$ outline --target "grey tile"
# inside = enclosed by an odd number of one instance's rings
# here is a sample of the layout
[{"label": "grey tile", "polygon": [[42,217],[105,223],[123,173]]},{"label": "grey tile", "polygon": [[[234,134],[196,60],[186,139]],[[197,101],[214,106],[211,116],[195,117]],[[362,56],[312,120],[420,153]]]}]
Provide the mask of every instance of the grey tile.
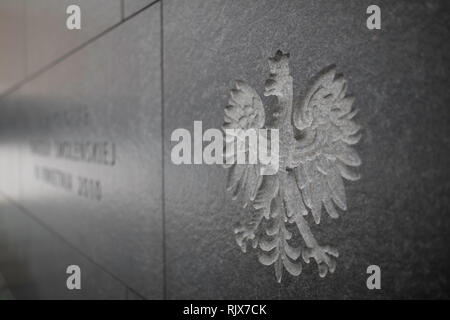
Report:
[{"label": "grey tile", "polygon": [[[21,127],[19,138],[24,149],[22,177],[23,193],[20,203],[80,250],[121,279],[130,287],[147,298],[162,298],[162,208],[161,189],[162,182],[161,129],[160,16],[159,5],[155,5],[119,26],[22,87],[19,91],[6,97],[4,102],[15,104]],[[79,143],[89,147],[85,157],[80,155]],[[50,142],[52,146],[50,155],[42,147]],[[72,178],[70,185],[61,178],[63,174]],[[59,153],[57,146],[64,145],[71,149],[58,149],[67,151]],[[97,157],[87,156],[95,149]]]},{"label": "grey tile", "polygon": [[[4,197],[0,195],[0,245],[2,249],[0,255],[0,269],[3,274],[11,296],[17,299],[126,299],[126,287],[110,275],[87,259],[77,251],[27,215]],[[67,277],[66,270],[69,265],[78,265],[81,270],[81,290],[68,290],[66,286]]]},{"label": "grey tile", "polygon": [[126,300],[143,300],[143,297],[130,290],[127,290],[126,295]]},{"label": "grey tile", "polygon": [[0,117],[0,191],[15,200],[18,200],[21,192],[21,179],[20,179],[22,167],[21,168],[22,151],[19,138],[20,132],[18,121],[19,121],[15,103],[9,103],[7,99],[0,101],[1,116]]},{"label": "grey tile", "polygon": [[[29,75],[52,62],[120,21],[121,17],[121,5],[120,0],[78,0],[74,1],[70,0],[27,0],[26,5],[26,25],[27,53],[27,70]],[[66,26],[66,22],[68,15],[66,12],[67,7],[72,4],[80,6],[81,12],[81,30],[68,30]]]},{"label": "grey tile", "polygon": [[21,153],[20,148],[14,144],[14,140],[10,140],[6,141],[3,140],[0,149],[0,173],[2,178],[0,182],[0,190],[9,196],[13,199],[17,200],[20,196],[21,186],[20,176],[21,166],[20,168]]},{"label": "grey tile", "polygon": [[0,300],[14,300],[14,298],[7,284],[4,279],[4,278],[0,273]]},{"label": "grey tile", "polygon": [[25,75],[25,0],[5,0],[0,3],[0,71],[0,94],[2,93],[23,79]]},{"label": "grey tile", "polygon": [[[217,298],[364,298],[449,297],[445,287],[448,283],[450,218],[445,214],[449,202],[448,183],[450,173],[446,163],[449,155],[448,142],[448,61],[445,57],[450,45],[444,39],[449,13],[444,10],[444,1],[434,1],[427,4],[382,1],[382,31],[369,31],[365,25],[368,1],[217,1],[196,0],[187,2],[172,0],[163,3],[164,51],[164,97],[167,276],[168,299]],[[335,245],[340,251],[336,273],[320,280],[315,262],[303,265],[303,273],[298,277],[289,276],[285,271],[281,284],[277,284],[273,268],[259,264],[255,253],[243,254],[235,243],[233,227],[245,211],[225,193],[226,171],[219,166],[195,165],[174,165],[170,160],[170,136],[175,128],[186,128],[192,132],[194,120],[203,120],[203,128],[220,128],[223,121],[223,107],[227,104],[228,92],[236,78],[245,80],[261,94],[269,72],[267,61],[279,49],[290,52],[291,73],[294,78],[294,103],[304,91],[310,78],[333,62],[349,81],[349,92],[356,96],[357,122],[363,126],[363,138],[356,148],[362,158],[361,181],[346,183],[348,209],[337,221],[324,218],[319,226],[311,226],[319,241]],[[366,289],[366,267],[371,264],[379,264],[382,270],[382,290],[377,293]],[[275,100],[263,97],[264,104],[271,105]]]},{"label": "grey tile", "polygon": [[124,17],[128,17],[138,11],[149,5],[154,2],[156,1],[154,0],[123,0],[124,2]]}]

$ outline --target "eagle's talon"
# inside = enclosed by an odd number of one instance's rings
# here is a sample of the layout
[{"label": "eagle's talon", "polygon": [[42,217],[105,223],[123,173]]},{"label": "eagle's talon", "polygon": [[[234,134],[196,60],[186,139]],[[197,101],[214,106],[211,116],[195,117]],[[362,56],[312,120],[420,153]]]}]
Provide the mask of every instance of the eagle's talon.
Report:
[{"label": "eagle's talon", "polygon": [[303,260],[309,264],[310,258],[314,258],[318,266],[319,271],[319,275],[321,278],[325,277],[328,272],[334,273],[336,266],[336,259],[339,255],[337,250],[329,246],[319,246],[312,248],[307,248],[303,250],[302,255]]}]

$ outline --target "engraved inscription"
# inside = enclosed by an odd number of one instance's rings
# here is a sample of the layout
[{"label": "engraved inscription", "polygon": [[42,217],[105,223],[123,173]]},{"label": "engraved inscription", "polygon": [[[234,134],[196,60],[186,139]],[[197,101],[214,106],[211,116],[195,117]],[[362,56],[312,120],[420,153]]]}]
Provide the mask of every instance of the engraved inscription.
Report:
[{"label": "engraved inscription", "polygon": [[[40,161],[47,159],[74,162],[111,167],[115,166],[117,161],[117,150],[115,141],[101,140],[96,141],[90,140],[78,140],[47,138],[34,138],[29,143],[29,147],[32,154]],[[47,165],[36,164],[34,167],[34,177],[36,180],[51,186],[90,200],[101,201],[103,197],[103,185],[100,179],[60,169],[55,164]],[[92,125],[88,108],[82,105],[73,107],[73,109],[61,109],[36,119],[38,125],[43,125],[58,132],[62,129],[71,131],[86,128]]]},{"label": "engraved inscription", "polygon": [[36,165],[34,168],[35,179],[49,185],[75,194],[79,196],[93,200],[100,201],[102,198],[102,188],[101,181],[99,180],[81,176],[73,176],[72,173],[61,170],[60,169]]}]

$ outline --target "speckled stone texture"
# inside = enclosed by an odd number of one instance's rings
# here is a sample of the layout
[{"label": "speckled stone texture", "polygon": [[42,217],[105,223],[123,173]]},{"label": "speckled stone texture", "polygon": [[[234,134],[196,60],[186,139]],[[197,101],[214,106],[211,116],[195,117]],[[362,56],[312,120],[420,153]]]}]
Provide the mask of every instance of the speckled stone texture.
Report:
[{"label": "speckled stone texture", "polygon": [[[447,40],[450,15],[446,1],[377,1],[382,11],[382,30],[366,29],[366,8],[373,2],[365,1],[197,1],[164,1],[164,90],[166,237],[166,251],[167,295],[168,299],[189,298],[309,299],[314,298],[450,298],[450,259],[448,245],[450,239],[449,194],[450,189],[448,164],[450,131],[448,78],[450,45]],[[202,120],[204,128],[220,128],[229,91],[235,79],[245,80],[261,94],[268,74],[267,58],[273,55],[278,48],[290,53],[291,73],[294,79],[294,105],[307,85],[309,79],[324,67],[334,62],[349,81],[349,92],[356,96],[357,122],[363,126],[363,138],[356,147],[362,159],[361,180],[346,184],[348,211],[337,220],[326,218],[318,226],[310,223],[317,238],[338,248],[340,253],[336,272],[320,280],[315,262],[305,266],[299,278],[285,274],[281,284],[277,284],[273,268],[260,265],[255,254],[242,254],[234,239],[233,226],[245,212],[225,193],[226,171],[219,166],[192,165],[176,166],[170,162],[170,135],[175,128],[193,129],[193,120]],[[369,291],[366,286],[366,268],[372,264],[380,265],[382,273],[382,290]],[[274,105],[274,99],[262,98],[265,104]]]},{"label": "speckled stone texture", "polygon": [[123,2],[123,11],[124,17],[128,17],[134,13],[137,12],[142,9],[154,2],[156,1],[154,0],[122,0]]},{"label": "speckled stone texture", "polygon": [[[188,0],[163,0],[148,7],[150,0],[81,1],[85,30],[69,33],[64,30],[66,1],[7,0],[0,5],[15,18],[0,20],[0,61],[0,93],[0,119],[0,270],[15,298],[204,299],[327,299],[450,298],[450,216],[450,171],[448,167],[450,127],[449,58],[449,6],[447,1],[376,1],[381,8],[381,30],[366,29],[366,8],[374,2],[366,0]],[[234,238],[233,228],[248,213],[226,193],[227,171],[219,165],[174,165],[170,158],[172,130],[182,127],[192,132],[195,120],[203,120],[203,129],[221,128],[229,94],[237,79],[245,80],[256,90],[268,108],[276,106],[275,97],[263,97],[264,81],[270,76],[267,60],[279,49],[290,53],[289,63],[294,86],[294,106],[307,89],[309,80],[327,65],[335,64],[348,81],[348,93],[355,95],[356,122],[362,126],[362,139],[355,147],[362,160],[360,181],[345,183],[348,210],[335,220],[323,214],[320,225],[315,225],[311,216],[306,217],[318,242],[335,246],[340,252],[335,273],[320,279],[315,261],[305,265],[297,278],[285,272],[279,285],[273,268],[261,265],[255,252],[242,253]],[[117,148],[117,163],[112,166],[45,156],[30,152],[33,140],[113,141]],[[102,181],[102,199],[89,199],[34,179],[37,164]],[[69,292],[65,286],[67,265],[78,264],[83,269],[82,292]],[[366,268],[373,264],[381,266],[381,291],[366,289]],[[302,243],[297,235],[293,244]]]}]

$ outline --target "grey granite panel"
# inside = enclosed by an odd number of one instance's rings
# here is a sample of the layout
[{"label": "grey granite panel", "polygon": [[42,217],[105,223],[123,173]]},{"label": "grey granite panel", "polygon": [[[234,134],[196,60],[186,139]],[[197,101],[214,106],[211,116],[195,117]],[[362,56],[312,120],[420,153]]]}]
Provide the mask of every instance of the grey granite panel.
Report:
[{"label": "grey granite panel", "polygon": [[0,2],[0,71],[0,94],[2,93],[24,78],[25,74],[25,0],[5,0]]},{"label": "grey granite panel", "polygon": [[[3,274],[8,287],[15,299],[126,299],[126,287],[99,267],[93,264],[78,252],[27,215],[2,195],[0,196],[0,272]],[[81,270],[81,290],[68,290],[66,285],[67,277],[66,270],[69,265],[78,265]]]},{"label": "grey granite panel", "polygon": [[0,273],[0,300],[14,300],[14,298],[9,288],[2,275]]},{"label": "grey granite panel", "polygon": [[108,33],[56,65],[5,99],[8,103],[15,104],[21,126],[19,143],[24,149],[21,174],[23,192],[20,203],[85,254],[121,279],[130,287],[146,298],[162,298],[162,236],[161,187],[162,183],[161,160],[160,13],[158,3]]},{"label": "grey granite panel", "polygon": [[20,166],[21,155],[20,148],[15,144],[14,140],[8,140],[2,139],[0,150],[0,173],[2,178],[0,180],[0,190],[12,198],[17,200],[19,199],[21,187],[20,174],[21,167]]},{"label": "grey granite panel", "polygon": [[20,117],[18,114],[16,104],[7,99],[2,99],[0,102],[0,164],[0,191],[18,202],[21,192],[22,181],[20,177],[22,168],[21,164],[23,151],[19,137],[20,135]]},{"label": "grey granite panel", "polygon": [[[27,53],[27,67],[28,75],[32,73],[52,62],[120,21],[121,17],[121,5],[120,0],[40,0],[27,0],[26,5],[26,43],[28,48]],[[68,30],[66,26],[66,21],[69,15],[65,12],[69,5],[78,5],[81,10],[81,30]]]},{"label": "grey granite panel", "polygon": [[[448,247],[450,231],[449,203],[450,173],[448,167],[450,123],[448,108],[450,100],[448,88],[448,12],[445,1],[412,2],[408,1],[377,1],[382,9],[382,30],[366,29],[366,8],[372,3],[368,1],[231,1],[208,0],[180,1],[172,0],[163,2],[164,50],[164,116],[167,273],[168,298],[285,298],[289,299],[322,298],[449,298],[450,262]],[[356,148],[363,162],[359,170],[362,177],[359,181],[345,183],[348,209],[335,221],[324,215],[321,225],[314,225],[308,216],[314,234],[322,243],[335,245],[340,252],[335,273],[319,279],[316,263],[303,264],[303,273],[296,278],[285,272],[281,284],[277,283],[273,268],[261,265],[254,252],[243,254],[235,242],[233,226],[245,212],[225,191],[227,172],[218,165],[175,165],[170,161],[171,133],[177,128],[186,128],[192,132],[194,120],[203,120],[203,128],[220,128],[223,121],[223,108],[227,103],[229,90],[237,79],[246,80],[261,96],[269,73],[267,61],[278,49],[289,52],[291,72],[294,79],[294,104],[306,89],[308,81],[324,67],[334,63],[349,82],[348,91],[356,97],[357,121],[363,127],[363,137]],[[372,264],[380,265],[382,272],[382,290],[368,290],[366,286],[366,268]],[[270,106],[275,99],[263,97],[263,102]]]},{"label": "grey granite panel", "polygon": [[146,6],[151,4],[152,3],[156,1],[154,0],[123,0],[124,4],[124,17],[128,17],[134,13],[142,9]]}]

